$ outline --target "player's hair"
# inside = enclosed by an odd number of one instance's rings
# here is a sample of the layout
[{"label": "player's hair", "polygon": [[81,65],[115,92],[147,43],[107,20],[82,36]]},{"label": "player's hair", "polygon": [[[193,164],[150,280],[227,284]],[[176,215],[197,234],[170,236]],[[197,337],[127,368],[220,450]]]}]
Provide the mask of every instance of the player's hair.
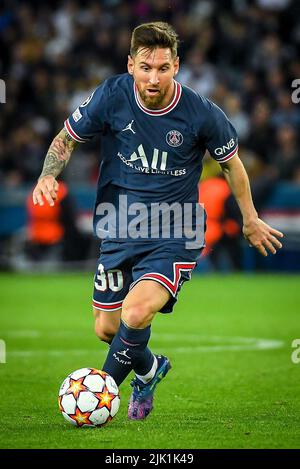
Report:
[{"label": "player's hair", "polygon": [[162,48],[171,48],[172,57],[175,59],[177,56],[178,36],[172,26],[165,22],[151,22],[149,23],[145,23],[138,26],[134,29],[132,34],[131,41],[130,53],[131,57],[136,56],[139,48],[153,50],[159,47]]}]

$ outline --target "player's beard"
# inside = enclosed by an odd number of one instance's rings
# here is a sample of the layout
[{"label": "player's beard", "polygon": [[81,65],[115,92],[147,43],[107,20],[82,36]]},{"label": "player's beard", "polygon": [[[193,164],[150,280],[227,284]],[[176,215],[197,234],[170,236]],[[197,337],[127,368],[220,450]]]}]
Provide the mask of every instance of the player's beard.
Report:
[{"label": "player's beard", "polygon": [[[160,89],[153,87],[150,88],[152,89],[156,89],[160,92],[153,96],[148,95],[147,93],[147,89],[144,90],[143,91],[137,83],[138,92],[143,103],[147,108],[152,109],[158,109],[162,107],[161,104],[162,104],[167,93],[168,92],[171,85],[170,85],[164,89]],[[149,88],[151,87],[146,87]]]}]

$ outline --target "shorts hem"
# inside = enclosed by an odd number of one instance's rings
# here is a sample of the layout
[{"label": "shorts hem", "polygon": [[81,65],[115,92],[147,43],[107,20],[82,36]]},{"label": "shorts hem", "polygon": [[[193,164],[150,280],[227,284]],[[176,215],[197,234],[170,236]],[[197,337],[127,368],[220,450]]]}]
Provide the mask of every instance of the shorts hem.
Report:
[{"label": "shorts hem", "polygon": [[123,303],[124,299],[118,302],[108,303],[104,303],[97,301],[93,299],[92,302],[93,307],[96,309],[106,311],[115,311],[121,308]]},{"label": "shorts hem", "polygon": [[[172,291],[172,290],[166,283],[163,279],[160,279],[156,277],[153,276],[156,275],[160,275],[161,277],[161,274],[152,273],[150,274],[145,274],[143,275],[131,284],[129,288],[129,291],[139,282],[143,280],[150,280],[155,281],[163,286],[168,290],[172,297],[176,298],[177,292]],[[167,279],[169,283],[170,282],[171,283],[169,279]]]}]

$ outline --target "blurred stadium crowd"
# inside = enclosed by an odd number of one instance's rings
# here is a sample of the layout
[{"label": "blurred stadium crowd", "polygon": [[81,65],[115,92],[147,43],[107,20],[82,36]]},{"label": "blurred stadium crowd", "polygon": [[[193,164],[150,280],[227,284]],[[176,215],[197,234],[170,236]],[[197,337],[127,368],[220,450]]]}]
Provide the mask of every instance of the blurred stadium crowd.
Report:
[{"label": "blurred stadium crowd", "polygon": [[[250,177],[256,206],[259,210],[277,181],[300,186],[300,159],[298,154],[300,129],[300,106],[292,102],[292,81],[300,76],[300,0],[108,0],[90,1],[68,0],[64,1],[10,0],[0,5],[0,78],[6,82],[6,104],[1,104],[0,125],[0,186],[9,191],[25,186],[32,186],[39,175],[48,145],[63,126],[64,119],[86,99],[98,84],[111,75],[125,72],[132,28],[143,22],[158,20],[170,22],[175,28],[180,38],[179,54],[182,65],[177,80],[210,98],[224,110],[236,128],[239,136],[240,154]],[[67,184],[93,186],[97,181],[99,161],[99,143],[97,139],[90,143],[79,147],[63,175]],[[212,177],[215,185],[220,168],[211,158],[205,158],[204,179]],[[231,230],[236,241],[240,235],[240,230]],[[233,258],[240,259],[240,252],[234,248]],[[229,206],[229,218],[238,219]]]},{"label": "blurred stadium crowd", "polygon": [[[7,87],[6,105],[1,105],[0,136],[0,183],[13,186],[34,181],[38,176],[49,143],[63,125],[64,120],[90,93],[97,85],[110,75],[125,72],[132,28],[141,22],[160,20],[172,22],[179,35],[180,41],[181,71],[177,80],[192,87],[218,104],[226,112],[238,131],[242,157],[252,178],[267,171],[267,176],[300,183],[300,160],[298,156],[300,121],[300,107],[291,102],[292,80],[300,77],[300,2],[296,0],[209,0],[158,0],[46,1],[8,1],[0,10],[0,77],[5,80]],[[99,157],[97,141],[84,149],[84,158],[77,157],[71,163],[66,177],[73,182],[90,182],[96,180]]]}]

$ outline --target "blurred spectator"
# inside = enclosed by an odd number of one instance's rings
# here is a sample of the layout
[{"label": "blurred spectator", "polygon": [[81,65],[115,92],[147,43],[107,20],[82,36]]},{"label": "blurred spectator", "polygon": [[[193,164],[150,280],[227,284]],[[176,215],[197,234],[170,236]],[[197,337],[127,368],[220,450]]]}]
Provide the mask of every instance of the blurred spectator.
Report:
[{"label": "blurred spectator", "polygon": [[[19,183],[34,181],[41,166],[51,136],[61,128],[65,117],[83,101],[99,83],[112,74],[127,71],[124,58],[129,50],[130,29],[143,21],[160,20],[172,22],[181,37],[180,51],[181,69],[177,80],[192,87],[202,94],[211,98],[226,111],[236,127],[245,149],[252,151],[265,163],[272,150],[272,131],[288,124],[299,130],[300,126],[300,108],[291,102],[291,80],[300,77],[300,63],[298,59],[300,50],[299,18],[299,2],[295,0],[258,0],[254,2],[230,2],[211,0],[171,0],[115,0],[95,1],[65,0],[61,2],[40,2],[29,0],[25,2],[4,2],[0,8],[0,75],[7,83],[7,104],[1,105],[0,128],[0,141],[4,142],[0,149],[0,179],[4,181],[17,171]],[[85,156],[91,162],[86,164],[87,168],[94,168],[96,147],[92,145]],[[80,181],[88,183],[94,181],[94,170],[82,171]]]},{"label": "blurred spectator", "polygon": [[74,206],[74,201],[70,195],[67,185],[60,180],[57,198],[53,207],[46,203],[42,206],[33,204],[31,191],[27,197],[26,206],[28,219],[27,232],[27,254],[32,261],[76,261],[85,259],[89,246],[89,242],[79,232],[76,225],[76,212]]},{"label": "blurred spectator", "polygon": [[227,205],[231,195],[230,189],[226,181],[223,176],[219,176],[206,179],[201,181],[199,185],[199,202],[204,204],[205,209],[207,216],[206,223],[207,227],[205,235],[206,244],[204,255],[209,255],[213,266],[216,270],[222,270],[222,265],[226,264],[226,269],[230,268],[234,270],[240,270],[242,266],[242,261],[240,239],[240,233],[241,229],[239,219],[235,215],[230,214]]},{"label": "blurred spectator", "polygon": [[272,156],[274,165],[278,171],[278,178],[282,180],[292,181],[296,172],[297,167],[299,167],[299,141],[296,130],[292,126],[284,125],[277,130],[276,137],[277,148]]},{"label": "blurred spectator", "polygon": [[277,106],[271,118],[271,122],[274,127],[278,128],[281,126],[288,125],[292,126],[296,129],[300,130],[300,110],[292,101],[290,92],[286,91],[279,91],[277,101]]},{"label": "blurred spectator", "polygon": [[205,63],[204,60],[203,53],[197,47],[188,53],[185,64],[182,65],[178,74],[178,80],[183,84],[188,86],[192,88],[200,94],[206,96],[210,96],[212,93],[216,84],[216,73],[214,68],[212,64]]},{"label": "blurred spectator", "polygon": [[273,150],[274,145],[272,145],[272,141],[273,131],[270,120],[271,110],[269,104],[267,100],[261,100],[254,108],[251,116],[250,127],[250,132],[247,139],[246,144],[247,148],[253,151],[263,162],[267,163],[268,157],[270,153],[270,149]]},{"label": "blurred spectator", "polygon": [[237,131],[239,138],[240,142],[244,142],[249,134],[249,119],[246,113],[242,109],[241,100],[238,95],[232,93],[228,93],[226,97],[224,103],[224,109],[229,119],[234,126]]}]

